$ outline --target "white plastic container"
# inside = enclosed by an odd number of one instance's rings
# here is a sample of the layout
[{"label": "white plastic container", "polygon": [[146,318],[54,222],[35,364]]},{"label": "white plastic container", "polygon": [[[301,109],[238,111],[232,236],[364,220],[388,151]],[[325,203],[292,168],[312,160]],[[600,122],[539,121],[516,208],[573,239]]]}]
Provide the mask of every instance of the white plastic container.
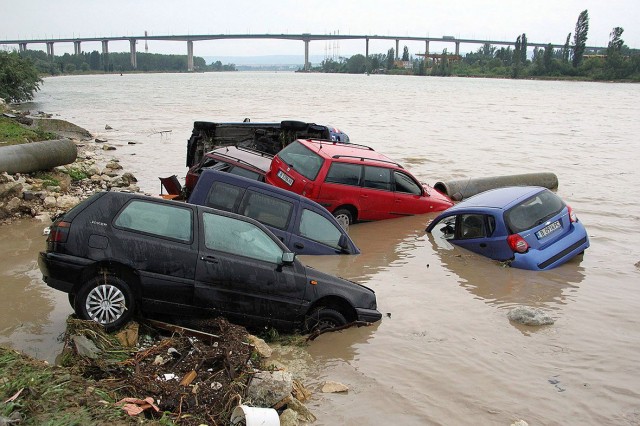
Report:
[{"label": "white plastic container", "polygon": [[280,420],[277,411],[271,408],[251,407],[245,405],[241,405],[236,407],[232,413],[231,420],[231,425],[237,425],[244,424],[247,426],[280,426]]}]

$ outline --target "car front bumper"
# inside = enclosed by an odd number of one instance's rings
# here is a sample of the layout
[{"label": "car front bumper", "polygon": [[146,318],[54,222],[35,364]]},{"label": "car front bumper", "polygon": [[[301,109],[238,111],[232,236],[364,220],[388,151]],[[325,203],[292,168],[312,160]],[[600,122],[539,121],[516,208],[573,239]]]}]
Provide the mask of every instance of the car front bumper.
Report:
[{"label": "car front bumper", "polygon": [[374,309],[356,308],[357,318],[358,321],[362,321],[370,323],[373,323],[378,321],[382,318],[382,314],[378,311]]}]

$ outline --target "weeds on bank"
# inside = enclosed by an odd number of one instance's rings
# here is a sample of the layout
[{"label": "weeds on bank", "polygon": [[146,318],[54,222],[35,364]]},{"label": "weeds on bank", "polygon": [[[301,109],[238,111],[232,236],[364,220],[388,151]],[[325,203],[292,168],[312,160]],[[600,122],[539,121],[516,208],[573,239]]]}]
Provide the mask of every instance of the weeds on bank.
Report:
[{"label": "weeds on bank", "polygon": [[50,366],[40,361],[33,360],[11,349],[0,347],[0,416],[9,419],[20,419],[19,425],[88,425],[97,423],[97,419],[111,424],[126,424],[130,423],[123,415],[121,410],[106,402],[107,393],[86,386],[86,381],[80,381],[64,369]]},{"label": "weeds on bank", "polygon": [[46,131],[39,127],[35,129],[30,129],[11,119],[3,117],[0,117],[0,146],[16,145],[35,141],[39,141],[57,139],[57,135],[53,133]]},{"label": "weeds on bank", "polygon": [[285,334],[281,335],[275,328],[269,328],[260,333],[259,337],[266,341],[264,342],[279,344],[283,346],[307,346],[306,337],[296,333],[290,334]]}]

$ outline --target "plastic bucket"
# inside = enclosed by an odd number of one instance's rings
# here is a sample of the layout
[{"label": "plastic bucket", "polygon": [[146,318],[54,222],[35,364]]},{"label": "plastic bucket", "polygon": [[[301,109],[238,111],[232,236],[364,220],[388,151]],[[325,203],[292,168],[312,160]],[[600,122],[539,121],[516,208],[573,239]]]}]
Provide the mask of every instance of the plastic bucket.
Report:
[{"label": "plastic bucket", "polygon": [[280,420],[277,411],[271,408],[250,407],[245,405],[240,405],[235,408],[231,417],[231,425],[239,425],[243,424],[247,426],[280,426]]}]

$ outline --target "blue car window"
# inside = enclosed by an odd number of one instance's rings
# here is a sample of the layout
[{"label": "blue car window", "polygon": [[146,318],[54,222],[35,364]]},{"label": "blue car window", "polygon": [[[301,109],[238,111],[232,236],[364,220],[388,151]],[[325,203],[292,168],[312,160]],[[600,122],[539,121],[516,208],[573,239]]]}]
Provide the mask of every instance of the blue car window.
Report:
[{"label": "blue car window", "polygon": [[292,203],[277,198],[253,191],[249,190],[245,196],[239,209],[239,213],[252,218],[266,225],[274,227],[283,230],[287,229],[293,207]]},{"label": "blue car window", "polygon": [[469,239],[486,237],[487,234],[485,226],[484,215],[478,214],[463,214],[460,218],[460,239]]},{"label": "blue car window", "polygon": [[516,233],[524,231],[535,227],[543,223],[548,219],[560,213],[566,204],[557,196],[550,191],[545,189],[537,194],[523,201],[505,212],[505,219],[511,232]]},{"label": "blue car window", "polygon": [[243,188],[223,182],[214,182],[209,191],[205,203],[206,206],[212,207],[217,209],[231,212],[235,212],[240,201],[245,191]]},{"label": "blue car window", "polygon": [[342,234],[341,230],[323,216],[310,210],[304,209],[301,216],[299,231],[301,236],[337,249],[339,248],[339,240]]}]

